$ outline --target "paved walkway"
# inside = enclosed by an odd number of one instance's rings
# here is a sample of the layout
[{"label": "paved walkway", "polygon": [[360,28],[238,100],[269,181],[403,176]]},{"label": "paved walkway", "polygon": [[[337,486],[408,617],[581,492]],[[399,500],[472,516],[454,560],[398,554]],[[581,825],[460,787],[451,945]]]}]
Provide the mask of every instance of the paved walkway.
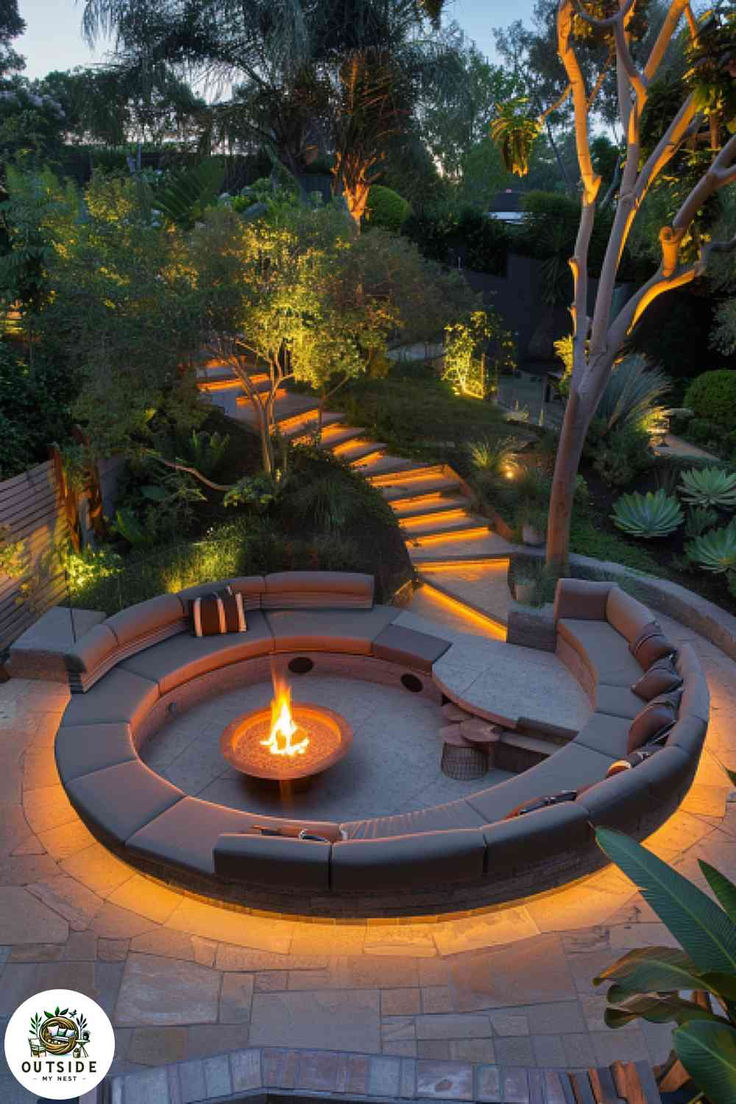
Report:
[{"label": "paved walkway", "polygon": [[[262,1047],[322,1048],[402,1059],[402,1077],[424,1076],[428,1063],[467,1079],[470,1063],[522,1066],[589,1066],[622,1058],[661,1061],[668,1047],[668,1028],[641,1025],[613,1032],[603,1025],[604,996],[590,985],[595,973],[630,947],[671,942],[666,930],[625,877],[611,867],[559,892],[457,916],[383,922],[320,922],[237,911],[169,889],[137,873],[96,842],[71,808],[59,783],[53,759],[53,739],[67,696],[63,687],[13,679],[0,687],[0,1013],[7,1017],[26,996],[49,987],[80,988],[97,998],[113,1017],[117,1036],[116,1072],[132,1073],[169,1062]],[[731,786],[720,764],[736,764],[736,663],[694,633],[662,617],[665,630],[676,642],[691,640],[703,661],[713,698],[713,714],[705,752],[694,786],[680,811],[649,840],[654,850],[703,885],[696,859],[704,857],[732,877],[736,877],[736,804],[726,804]],[[31,1099],[6,1077],[0,1076],[0,1099],[10,1104]]]}]

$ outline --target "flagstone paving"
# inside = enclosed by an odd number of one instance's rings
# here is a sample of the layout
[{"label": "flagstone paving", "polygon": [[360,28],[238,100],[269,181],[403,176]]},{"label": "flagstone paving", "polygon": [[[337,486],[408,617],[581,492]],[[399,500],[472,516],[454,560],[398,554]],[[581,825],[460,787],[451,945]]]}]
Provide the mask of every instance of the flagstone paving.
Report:
[{"label": "flagstone paving", "polygon": [[[290,1082],[308,1087],[338,1077],[337,1057],[342,1051],[374,1092],[390,1091],[410,1076],[412,1093],[471,1099],[472,1063],[476,1063],[476,1093],[503,1068],[601,1065],[618,1058],[660,1061],[668,1050],[668,1028],[643,1025],[612,1032],[603,1025],[604,994],[591,985],[593,975],[631,947],[672,942],[663,925],[622,873],[611,867],[558,892],[463,915],[391,921],[319,922],[226,909],[157,884],[108,853],[79,821],[55,775],[53,738],[68,695],[62,686],[13,679],[0,687],[0,1016],[7,1017],[25,997],[49,987],[81,988],[103,1004],[117,1028],[115,1072],[140,1073],[136,1100],[156,1099],[163,1062],[183,1062],[192,1101],[200,1077],[205,1091],[232,1084],[235,1090],[252,1085],[254,1054],[271,1068],[280,1055],[304,1055]],[[703,663],[713,697],[710,730],[696,781],[680,811],[648,841],[653,850],[705,887],[697,862],[702,857],[736,878],[736,807],[723,766],[736,765],[736,663],[694,632],[661,617],[666,632],[675,642],[692,641]],[[10,1103],[30,1099],[2,1074],[0,1098]],[[326,1071],[316,1047],[333,1052]],[[258,1084],[285,1083],[264,1073]],[[339,1068],[339,1083],[350,1084],[347,1069]],[[231,1054],[229,1065],[215,1055]]]}]

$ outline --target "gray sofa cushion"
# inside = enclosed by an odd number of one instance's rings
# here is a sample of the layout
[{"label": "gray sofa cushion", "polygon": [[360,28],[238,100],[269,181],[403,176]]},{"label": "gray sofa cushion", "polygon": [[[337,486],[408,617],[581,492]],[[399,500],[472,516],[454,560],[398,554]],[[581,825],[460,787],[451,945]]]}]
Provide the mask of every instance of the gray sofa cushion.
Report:
[{"label": "gray sofa cushion", "polygon": [[699,661],[691,645],[683,644],[679,651],[676,665],[679,673],[684,679],[683,693],[680,705],[681,715],[691,714],[708,723],[710,715],[710,696],[708,686]]},{"label": "gray sofa cushion", "polygon": [[557,622],[558,633],[596,670],[598,681],[628,687],[641,676],[641,667],[630,653],[626,639],[605,621],[563,618]]},{"label": "gray sofa cushion", "polygon": [[522,869],[563,852],[582,847],[591,842],[592,834],[587,814],[576,802],[565,802],[520,816],[487,825],[483,830],[486,846],[486,873],[489,878]]},{"label": "gray sofa cushion", "polygon": [[489,788],[468,796],[466,800],[483,818],[487,824],[500,820],[522,803],[532,799],[574,789],[605,777],[606,771],[616,757],[598,752],[574,742],[555,753],[543,762],[521,774]]},{"label": "gray sofa cushion", "polygon": [[632,720],[645,704],[643,699],[624,686],[613,686],[606,683],[599,682],[596,691],[596,711],[627,719]]},{"label": "gray sofa cushion", "polygon": [[97,625],[82,636],[80,640],[65,655],[66,668],[72,672],[94,672],[118,647],[118,641],[114,634],[107,624],[102,623]]},{"label": "gray sofa cushion", "polygon": [[152,708],[159,696],[159,689],[156,682],[118,667],[108,674],[84,695],[73,695],[61,722],[65,725],[125,722],[134,726]]},{"label": "gray sofa cushion", "polygon": [[180,790],[152,771],[137,758],[80,777],[66,784],[69,797],[85,821],[116,841],[124,843],[131,835],[185,796]]},{"label": "gray sofa cushion", "polygon": [[229,832],[247,832],[251,827],[254,819],[250,814],[191,797],[185,796],[130,836],[125,846],[132,852],[143,857],[179,866],[204,874],[214,874],[213,849],[220,835]]},{"label": "gray sofa cushion", "polygon": [[214,868],[219,876],[231,881],[268,886],[286,890],[296,889],[319,892],[329,892],[330,855],[333,845],[324,842],[286,837],[263,836],[258,834],[235,835],[223,833],[217,841],[214,850]]},{"label": "gray sofa cushion", "polygon": [[119,644],[125,646],[132,644],[138,640],[170,630],[171,632],[182,631],[184,627],[185,609],[178,596],[174,594],[163,594],[125,609],[107,619],[104,624],[112,630]]},{"label": "gray sofa cushion", "polygon": [[380,632],[373,642],[372,652],[376,657],[392,662],[430,672],[434,662],[442,656],[450,647],[450,642],[435,636],[394,624],[390,624]]},{"label": "gray sofa cushion", "polygon": [[385,626],[391,623],[401,612],[397,607],[376,606],[371,609],[361,610],[294,610],[270,611],[265,615],[274,640],[275,652],[292,651],[329,651],[368,655],[374,640]]},{"label": "gray sofa cushion", "polygon": [[630,719],[595,711],[576,738],[575,743],[612,757],[616,759],[621,758],[629,752],[628,744],[630,724]]},{"label": "gray sofa cushion", "polygon": [[209,583],[201,584],[186,588],[178,592],[178,596],[182,602],[187,613],[192,599],[208,594],[228,586],[235,592],[242,594],[244,609],[260,609],[262,596],[265,590],[265,580],[263,576],[234,577]]},{"label": "gray sofa cushion", "polygon": [[111,766],[137,758],[137,753],[133,744],[130,726],[125,723],[112,723],[108,724],[62,726],[58,731],[55,744],[55,758],[61,781],[65,784],[78,777]]},{"label": "gray sofa cushion", "polygon": [[608,582],[597,582],[568,578],[557,581],[554,606],[554,618],[556,623],[560,618],[585,619],[604,621],[606,617],[606,604],[612,584]]},{"label": "gray sofa cushion", "polygon": [[679,718],[667,737],[666,746],[681,749],[696,764],[702,749],[707,729],[707,722],[692,714],[682,714]]},{"label": "gray sofa cushion", "polygon": [[348,838],[382,838],[440,830],[479,827],[483,825],[485,819],[465,800],[460,800],[406,813],[372,818],[343,823],[339,826]]},{"label": "gray sofa cushion", "polygon": [[183,683],[221,667],[247,659],[270,653],[273,649],[273,639],[264,614],[257,610],[250,610],[247,615],[247,629],[245,633],[219,635],[198,638],[185,633],[141,651],[121,664],[122,669],[144,676],[157,682],[162,696]]},{"label": "gray sofa cushion", "polygon": [[372,575],[344,572],[314,571],[294,571],[268,574],[265,578],[265,592],[262,599],[262,607],[270,609],[287,608],[299,609],[314,608],[369,608],[373,605],[374,589],[374,579]]},{"label": "gray sofa cushion", "polygon": [[386,890],[407,890],[481,879],[484,867],[485,843],[481,829],[457,829],[389,838],[348,840],[335,843],[332,850],[331,884],[334,892],[380,892]]}]

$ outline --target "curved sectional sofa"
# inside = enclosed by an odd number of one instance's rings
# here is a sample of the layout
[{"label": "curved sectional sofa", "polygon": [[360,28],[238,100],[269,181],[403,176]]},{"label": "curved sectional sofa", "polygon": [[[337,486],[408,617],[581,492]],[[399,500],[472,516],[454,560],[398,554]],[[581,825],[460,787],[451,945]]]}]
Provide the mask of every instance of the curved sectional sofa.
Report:
[{"label": "curved sectional sofa", "polygon": [[[209,896],[290,912],[338,915],[386,915],[451,910],[516,898],[577,878],[603,862],[593,837],[596,825],[615,827],[642,838],[672,814],[692,783],[706,732],[709,710],[708,688],[693,650],[683,645],[676,662],[684,686],[677,719],[662,748],[634,768],[607,778],[606,770],[626,753],[629,725],[644,703],[628,688],[643,672],[628,646],[653,619],[648,609],[612,584],[561,580],[555,605],[558,653],[589,694],[594,712],[576,737],[528,771],[457,801],[413,812],[345,823],[294,821],[243,812],[186,795],[144,764],[139,753],[146,739],[176,710],[221,687],[268,676],[270,656],[307,657],[317,666],[333,663],[352,674],[441,695],[432,682],[432,665],[452,646],[449,640],[394,624],[399,608],[373,605],[373,579],[363,575],[305,572],[226,580],[245,597],[247,633],[196,638],[188,632],[187,603],[222,583],[167,594],[122,611],[89,631],[65,657],[73,694],[56,738],[58,772],[73,805],[96,836],[128,861],[159,878]],[[577,790],[577,797],[505,820],[521,804],[565,790]],[[299,839],[302,828],[320,839]]]}]

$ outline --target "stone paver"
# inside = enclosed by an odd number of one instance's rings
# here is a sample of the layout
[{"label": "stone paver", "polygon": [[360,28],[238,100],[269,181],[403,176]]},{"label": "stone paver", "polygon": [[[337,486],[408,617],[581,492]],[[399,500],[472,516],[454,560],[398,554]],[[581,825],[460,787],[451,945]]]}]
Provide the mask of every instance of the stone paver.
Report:
[{"label": "stone paver", "polygon": [[[592,986],[591,977],[631,947],[669,941],[656,916],[621,873],[610,867],[567,889],[467,915],[391,922],[316,922],[237,911],[181,894],[142,876],[106,852],[80,822],[59,786],[49,782],[48,750],[67,696],[59,686],[13,680],[0,686],[0,746],[2,763],[21,763],[22,803],[13,787],[0,794],[0,948],[2,1014],[9,1014],[26,995],[56,985],[81,986],[111,1011],[119,1038],[114,1072],[126,1075],[124,1104],[183,1104],[181,1062],[192,1062],[190,1083],[212,1090],[253,1091],[265,1084],[317,1092],[316,1084],[336,1084],[336,1090],[366,1096],[384,1084],[398,1085],[398,1096],[472,1093],[480,1101],[525,1100],[531,1085],[522,1067],[581,1066],[637,1057],[660,1062],[669,1049],[669,1028],[637,1024],[616,1033],[603,1026],[604,995]],[[702,857],[736,877],[736,804],[727,800],[733,788],[722,766],[736,764],[736,663],[690,630],[660,616],[668,637],[693,642],[706,670],[714,705],[706,748],[692,791],[681,809],[647,844],[693,879],[703,881],[696,861]],[[173,1060],[178,1095],[167,1096],[170,1076],[147,1066]],[[14,1101],[13,1090],[0,1081],[2,1100]],[[475,1088],[468,1090],[467,1071],[475,1064]],[[316,1054],[326,1048],[338,1056],[333,1063]]]}]

